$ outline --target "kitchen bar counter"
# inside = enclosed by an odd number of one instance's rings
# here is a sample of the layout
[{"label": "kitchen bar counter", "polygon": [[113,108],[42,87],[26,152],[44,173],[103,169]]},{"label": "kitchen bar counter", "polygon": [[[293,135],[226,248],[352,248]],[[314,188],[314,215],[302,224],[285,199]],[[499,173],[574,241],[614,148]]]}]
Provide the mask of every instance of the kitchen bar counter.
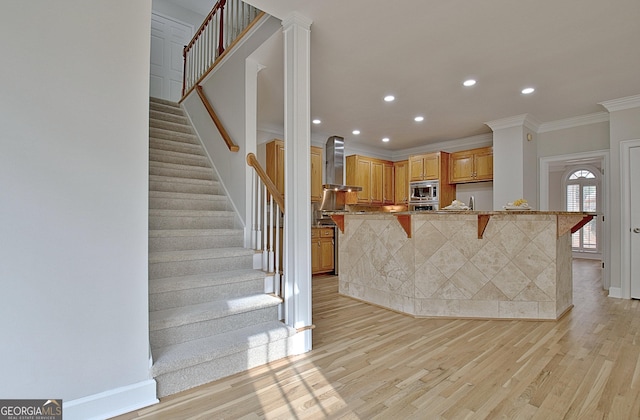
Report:
[{"label": "kitchen bar counter", "polygon": [[395,212],[336,212],[331,215],[339,227],[339,293],[418,317],[449,317],[503,319],[535,319],[556,320],[572,307],[572,262],[570,234],[592,218],[594,214],[566,212],[517,211],[475,211]]}]

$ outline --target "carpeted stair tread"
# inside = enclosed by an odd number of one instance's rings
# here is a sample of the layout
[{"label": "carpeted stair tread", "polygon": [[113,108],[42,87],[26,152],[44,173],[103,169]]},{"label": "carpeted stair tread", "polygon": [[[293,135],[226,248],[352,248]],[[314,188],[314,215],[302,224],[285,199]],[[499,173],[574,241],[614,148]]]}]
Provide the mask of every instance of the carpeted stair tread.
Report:
[{"label": "carpeted stair tread", "polygon": [[250,269],[242,269],[195,275],[183,276],[151,280],[149,283],[149,290],[151,294],[208,287],[216,285],[227,284],[232,284],[257,279],[264,280],[264,273],[258,270]]},{"label": "carpeted stair tread", "polygon": [[153,128],[158,128],[177,132],[189,134],[194,134],[194,133],[190,125],[161,120],[155,119],[149,119],[149,126]]},{"label": "carpeted stair tread", "polygon": [[252,250],[239,247],[230,247],[228,248],[222,248],[195,250],[168,251],[154,252],[149,253],[149,264],[184,261],[188,261],[237,257],[250,256],[254,255],[254,251]]},{"label": "carpeted stair tread", "polygon": [[170,217],[231,217],[235,215],[232,211],[222,210],[183,210],[161,209],[149,209],[149,216]]},{"label": "carpeted stair tread", "polygon": [[243,231],[240,229],[159,229],[155,230],[149,230],[149,238],[178,237],[212,236],[242,235]]},{"label": "carpeted stair tread", "polygon": [[172,176],[154,175],[149,175],[149,181],[167,183],[195,184],[205,186],[218,186],[219,182],[215,180],[209,179],[205,179],[185,178]]},{"label": "carpeted stair tread", "polygon": [[206,157],[205,153],[203,149],[200,145],[182,142],[173,140],[163,139],[150,138],[150,151],[172,151],[181,153],[190,154]]},{"label": "carpeted stair tread", "polygon": [[224,195],[216,194],[204,194],[188,193],[165,191],[149,191],[149,197],[152,198],[175,199],[176,200],[194,200],[209,201],[226,202],[228,198]]},{"label": "carpeted stair tread", "polygon": [[209,163],[208,159],[205,155],[201,154],[194,154],[168,150],[150,149],[149,154],[151,161],[154,157],[159,159],[163,158],[184,159],[185,161],[196,162],[201,162],[205,164],[192,165],[195,166],[200,166],[209,167]]},{"label": "carpeted stair tread", "polygon": [[176,108],[181,109],[179,104],[176,102],[161,98],[155,97],[150,97],[150,103],[157,104],[161,104],[172,107]]},{"label": "carpeted stair tread", "polygon": [[190,124],[189,120],[184,113],[179,114],[174,112],[166,112],[163,110],[154,109],[150,108],[149,117],[150,120],[156,120],[170,122],[178,124],[186,125]]},{"label": "carpeted stair tread", "polygon": [[188,166],[190,165],[175,164],[163,162],[155,162],[149,161],[149,176],[162,176],[183,179],[217,180],[216,176],[212,173],[211,168]]},{"label": "carpeted stair tread", "polygon": [[152,370],[154,376],[159,376],[166,373],[196,365],[255,347],[262,346],[275,341],[285,339],[295,334],[296,330],[278,321],[273,321],[268,323],[260,324],[184,343],[164,347],[153,350],[154,364]]},{"label": "carpeted stair tread", "polygon": [[150,138],[167,139],[167,140],[180,141],[186,143],[196,144],[200,144],[198,137],[194,134],[189,133],[177,132],[170,130],[165,129],[167,128],[150,127],[149,132]]},{"label": "carpeted stair tread", "polygon": [[149,312],[149,325],[150,331],[156,331],[164,329],[216,319],[224,318],[233,315],[276,306],[282,302],[281,298],[262,293],[223,300],[203,303],[181,307]]}]

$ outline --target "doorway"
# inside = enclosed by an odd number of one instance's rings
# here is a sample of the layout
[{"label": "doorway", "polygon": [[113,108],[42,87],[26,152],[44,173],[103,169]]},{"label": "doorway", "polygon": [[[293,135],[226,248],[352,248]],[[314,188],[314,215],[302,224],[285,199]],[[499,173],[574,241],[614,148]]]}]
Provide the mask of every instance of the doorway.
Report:
[{"label": "doorway", "polygon": [[603,267],[602,280],[603,289],[608,290],[610,286],[610,257],[609,217],[605,216],[609,214],[609,195],[607,187],[608,183],[606,176],[609,166],[609,150],[604,150],[540,158],[539,165],[539,209],[545,211],[566,211],[565,202],[562,196],[567,193],[563,189],[563,179],[570,167],[583,166],[590,166],[598,168],[601,173],[600,188],[601,205],[599,215],[601,221],[600,238],[602,239],[599,243]]}]

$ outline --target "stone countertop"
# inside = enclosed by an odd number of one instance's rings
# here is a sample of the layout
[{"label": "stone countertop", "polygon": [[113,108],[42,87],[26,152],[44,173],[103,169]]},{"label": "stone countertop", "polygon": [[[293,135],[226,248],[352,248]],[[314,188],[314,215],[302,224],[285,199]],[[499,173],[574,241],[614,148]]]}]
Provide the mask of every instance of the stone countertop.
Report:
[{"label": "stone countertop", "polygon": [[326,214],[331,215],[399,215],[441,215],[445,214],[458,215],[462,214],[477,215],[494,215],[517,214],[532,214],[555,215],[575,215],[594,216],[598,213],[588,212],[551,211],[529,210],[493,210],[489,211],[469,210],[439,210],[435,211],[400,211],[396,212],[376,211],[327,211]]}]

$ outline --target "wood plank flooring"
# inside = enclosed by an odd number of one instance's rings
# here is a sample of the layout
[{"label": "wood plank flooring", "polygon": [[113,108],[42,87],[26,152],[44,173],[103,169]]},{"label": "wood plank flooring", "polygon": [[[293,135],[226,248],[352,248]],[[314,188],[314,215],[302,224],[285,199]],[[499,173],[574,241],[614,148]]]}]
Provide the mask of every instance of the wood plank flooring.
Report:
[{"label": "wood plank flooring", "polygon": [[574,308],[558,322],[417,319],[337,295],[337,277],[329,276],[313,278],[314,349],[309,353],[273,363],[165,398],[157,405],[121,416],[119,420],[144,419],[434,419],[640,419],[640,301],[612,299],[601,288],[599,261],[575,260],[574,265]]}]

